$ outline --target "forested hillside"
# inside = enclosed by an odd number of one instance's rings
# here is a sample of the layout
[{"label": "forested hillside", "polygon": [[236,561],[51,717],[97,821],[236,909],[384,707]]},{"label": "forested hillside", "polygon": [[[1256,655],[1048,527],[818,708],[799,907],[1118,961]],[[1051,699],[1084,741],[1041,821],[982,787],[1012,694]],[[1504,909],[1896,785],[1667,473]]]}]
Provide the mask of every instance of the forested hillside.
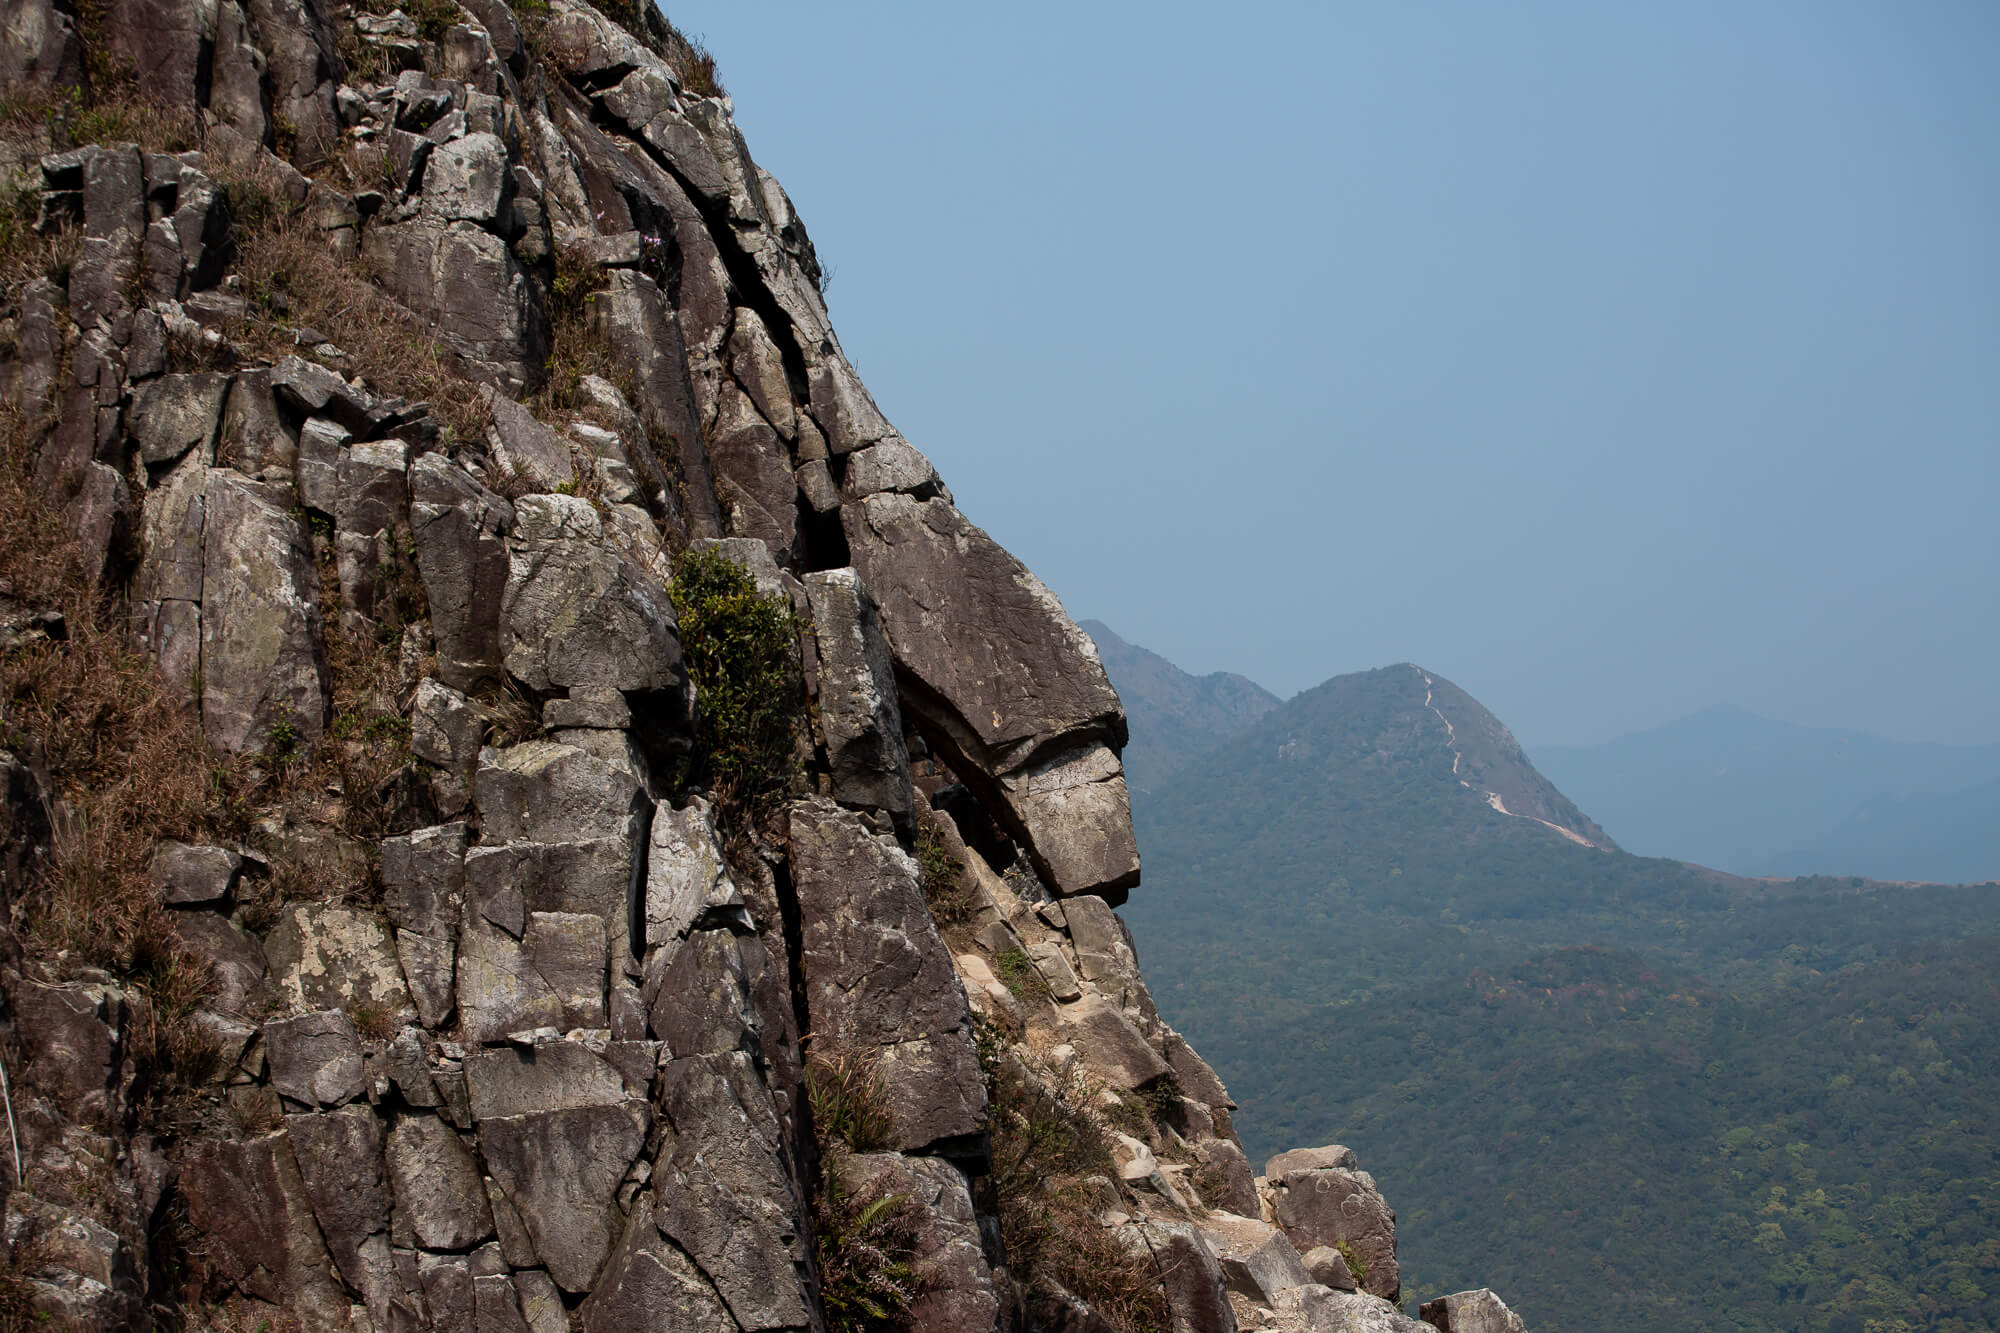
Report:
[{"label": "forested hillside", "polygon": [[[1280,1141],[1346,1141],[1410,1191],[1400,1226],[1408,1285],[1422,1295],[1451,1290],[1468,1271],[1527,1294],[1520,1311],[1534,1329],[1978,1329],[2000,1317],[2000,1245],[1993,1245],[2000,1165],[1989,1106],[2000,1105],[2000,996],[1994,985],[2000,894],[1993,885],[1911,888],[1848,878],[1757,882],[1590,845],[1595,827],[1521,759],[1472,764],[1466,734],[1506,737],[1505,728],[1447,682],[1406,665],[1332,680],[1279,708],[1135,805],[1149,887],[1128,912],[1163,1011],[1207,1051],[1243,1105],[1236,1121],[1254,1158]],[[1538,815],[1518,807],[1545,788]]]}]

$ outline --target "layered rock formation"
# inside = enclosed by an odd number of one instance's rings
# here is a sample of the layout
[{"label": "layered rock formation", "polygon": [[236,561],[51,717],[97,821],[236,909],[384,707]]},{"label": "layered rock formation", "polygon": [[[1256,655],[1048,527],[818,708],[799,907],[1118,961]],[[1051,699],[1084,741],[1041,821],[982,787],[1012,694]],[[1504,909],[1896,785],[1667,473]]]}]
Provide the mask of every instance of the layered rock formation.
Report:
[{"label": "layered rock formation", "polygon": [[[74,574],[185,703],[244,808],[212,811],[199,837],[149,846],[147,887],[175,942],[153,964],[100,940],[109,971],[43,947],[28,916],[64,906],[87,794],[9,727],[6,886],[16,912],[6,968],[10,1126],[20,1153],[5,1198],[9,1307],[109,1329],[177,1323],[389,1331],[853,1327],[874,1301],[917,1328],[1404,1329],[1390,1210],[1345,1149],[1286,1155],[1254,1177],[1217,1076],[1155,1012],[1116,906],[1139,876],[1119,755],[1126,723],[1092,645],[1045,587],[958,511],[934,469],[884,418],[842,354],[819,297],[817,258],[781,187],[754,163],[702,58],[645,6],[414,0],[407,11],[293,0],[20,3],[0,31],[0,79],[59,110],[16,131],[9,163],[35,207],[14,251],[73,246],[12,297],[1,380],[39,503],[60,514]],[[797,765],[746,791],[688,787],[705,713],[667,577],[688,549],[718,551],[797,618]],[[72,142],[118,97],[200,144]],[[60,616],[8,613],[9,649],[61,656]],[[437,402],[393,395],[357,369],[422,361]],[[361,276],[355,303],[312,305],[310,255]],[[1453,1296],[1447,1327],[1486,1317]],[[399,353],[362,343],[419,331]]]}]

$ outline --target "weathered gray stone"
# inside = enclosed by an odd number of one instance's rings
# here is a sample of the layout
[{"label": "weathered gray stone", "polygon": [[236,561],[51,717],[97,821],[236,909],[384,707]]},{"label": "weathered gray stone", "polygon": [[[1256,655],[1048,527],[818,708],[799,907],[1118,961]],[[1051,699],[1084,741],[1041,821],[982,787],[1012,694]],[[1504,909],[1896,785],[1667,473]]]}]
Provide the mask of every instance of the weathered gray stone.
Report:
[{"label": "weathered gray stone", "polygon": [[1059,1016],[1064,1039],[1078,1051],[1079,1057],[1091,1073],[1115,1088],[1130,1091],[1145,1086],[1169,1072],[1169,1066],[1152,1048],[1122,1010],[1097,993],[1088,993],[1075,1003],[1062,1007]]},{"label": "weathered gray stone", "polygon": [[641,1197],[628,1220],[620,1247],[603,1269],[598,1282],[580,1308],[581,1324],[586,1333],[632,1333],[636,1330],[663,1333],[737,1333],[738,1327],[713,1286],[677,1246],[663,1238],[655,1225],[650,1197]]},{"label": "weathered gray stone", "polygon": [[1455,1293],[1422,1303],[1419,1311],[1422,1322],[1446,1333],[1526,1333],[1523,1321],[1491,1290],[1482,1288]]},{"label": "weathered gray stone", "polygon": [[1228,1138],[1212,1138],[1193,1143],[1192,1149],[1198,1163],[1198,1178],[1201,1182],[1202,1202],[1207,1206],[1254,1217],[1260,1210],[1259,1199],[1250,1165],[1241,1148]]},{"label": "weathered gray stone", "polygon": [[278,496],[226,469],[209,471],[203,494],[204,517],[201,646],[202,720],[209,743],[229,752],[253,751],[287,740],[302,743],[317,739],[323,727],[330,698],[323,660],[317,604],[318,579],[301,521]]},{"label": "weathered gray stone", "polygon": [[1052,941],[1028,945],[1025,952],[1048,989],[1052,998],[1061,1003],[1067,1003],[1080,998],[1082,994],[1076,975],[1059,944]]},{"label": "weathered gray stone", "polygon": [[643,1085],[635,1092],[618,1066],[580,1041],[560,1040],[526,1048],[515,1046],[467,1052],[465,1068],[472,1114],[477,1121],[525,1116],[584,1107],[611,1106],[646,1093]]},{"label": "weathered gray stone", "polygon": [[1288,1167],[1265,1177],[1271,1217],[1301,1252],[1322,1245],[1341,1248],[1360,1262],[1354,1275],[1362,1291],[1393,1302],[1400,1296],[1400,1276],[1396,1253],[1394,1214],[1367,1172],[1334,1166]]},{"label": "weathered gray stone", "polygon": [[1159,1276],[1160,1289],[1172,1312],[1174,1329],[1191,1333],[1236,1333],[1237,1326],[1228,1296],[1222,1267],[1195,1227],[1187,1223],[1157,1219],[1141,1219],[1126,1223],[1120,1230],[1120,1238],[1128,1250],[1150,1262]]},{"label": "weathered gray stone", "polygon": [[365,1085],[363,1057],[356,1028],[339,1009],[329,1009],[286,1020],[274,1020],[264,1025],[265,1044],[270,1066],[272,1086],[281,1094],[307,1106],[338,1106],[360,1095]]},{"label": "weathered gray stone", "polygon": [[407,446],[396,439],[355,444],[346,451],[337,468],[339,488],[335,508],[335,537],[342,610],[365,619],[374,619],[393,563],[400,560],[397,544],[385,539],[408,530]]},{"label": "weathered gray stone", "polygon": [[141,1326],[146,1318],[145,1285],[131,1251],[119,1234],[78,1209],[43,1201],[16,1187],[5,1200],[4,1237],[13,1259],[18,1301],[33,1310],[20,1309],[22,1327],[51,1323],[90,1328],[124,1328]]},{"label": "weathered gray stone", "polygon": [[474,1157],[452,1127],[431,1114],[412,1114],[401,1117],[388,1135],[386,1154],[398,1229],[405,1229],[427,1249],[462,1250],[494,1235],[494,1221],[485,1186]]},{"label": "weathered gray stone", "polygon": [[[842,507],[852,561],[880,609],[882,625],[897,663],[923,685],[922,707],[939,742],[955,753],[954,771],[982,786],[982,797],[1025,844],[1042,878],[1063,894],[1097,893],[1118,898],[1138,879],[1138,858],[1129,823],[1129,803],[1113,748],[1125,742],[1124,716],[1091,642],[1039,580],[946,502],[885,491]],[[983,633],[969,638],[953,627],[979,624]]]},{"label": "weathered gray stone", "polygon": [[195,846],[169,841],[160,845],[152,858],[150,874],[163,902],[177,906],[204,905],[224,901],[233,890],[243,861],[240,855],[226,848],[211,846]]},{"label": "weathered gray stone", "polygon": [[21,0],[0,32],[0,82],[10,87],[81,87],[84,69],[83,47],[72,18],[47,0]]},{"label": "weathered gray stone", "polygon": [[121,1104],[119,1087],[127,1009],[123,993],[114,987],[79,983],[18,987],[12,995],[18,1014],[17,1029],[26,1048],[31,1081],[58,1097],[77,1119],[90,1122],[111,1121]]},{"label": "weathered gray stone", "polygon": [[367,227],[362,248],[398,300],[435,322],[437,335],[468,373],[513,393],[534,390],[546,379],[545,362],[549,348],[547,325],[528,276],[502,240],[473,222],[422,217],[412,221]]},{"label": "weathered gray stone", "polygon": [[288,425],[278,408],[269,370],[239,371],[232,380],[217,440],[217,460],[252,475],[296,470],[298,453],[297,431]]},{"label": "weathered gray stone", "polygon": [[219,914],[208,912],[177,913],[172,926],[181,943],[209,965],[216,986],[208,1001],[211,1008],[240,1019],[261,1016],[264,1010],[266,959],[260,942]]},{"label": "weathered gray stone", "polygon": [[416,1017],[388,932],[378,918],[352,908],[325,904],[288,904],[264,945],[280,998],[295,1012],[333,1008],[368,1009],[399,1025]]},{"label": "weathered gray stone", "polygon": [[1353,1150],[1343,1145],[1327,1145],[1320,1147],[1293,1149],[1276,1155],[1267,1160],[1264,1173],[1267,1179],[1275,1180],[1293,1171],[1308,1171],[1329,1168],[1352,1170],[1358,1169],[1358,1160]]},{"label": "weathered gray stone", "polygon": [[514,525],[513,507],[440,454],[426,454],[415,462],[410,472],[412,537],[440,654],[439,678],[454,688],[469,689],[498,677],[501,658],[500,631],[502,602],[511,566],[503,534]]},{"label": "weathered gray stone", "polygon": [[495,1180],[514,1203],[550,1278],[567,1292],[588,1291],[618,1237],[622,1220],[616,1201],[617,1190],[644,1144],[650,1118],[644,1102],[633,1100],[610,1105],[589,1106],[481,1120],[481,1145]]},{"label": "weathered gray stone", "polygon": [[856,815],[816,799],[792,806],[789,828],[792,871],[800,907],[806,1001],[815,1037],[830,1049],[877,1061],[894,1146],[907,1151],[978,1133],[985,1100],[964,992],[923,900],[914,862],[892,841],[871,835]]},{"label": "weathered gray stone", "polygon": [[470,800],[485,716],[464,694],[431,677],[419,683],[411,708],[411,751],[419,758],[441,770],[433,778],[433,793],[443,815],[461,814]]},{"label": "weathered gray stone", "polygon": [[508,671],[525,685],[537,691],[583,687],[620,690],[654,697],[669,711],[685,717],[691,705],[673,609],[662,585],[606,542],[602,521],[589,502],[573,495],[524,496],[517,506],[517,531],[509,545],[513,564],[505,593],[503,648]]},{"label": "weathered gray stone", "polygon": [[1279,1329],[1284,1333],[1426,1333],[1427,1326],[1402,1314],[1392,1302],[1364,1292],[1339,1292],[1316,1284],[1293,1289],[1283,1294],[1276,1311]]},{"label": "weathered gray stone", "polygon": [[906,818],[914,807],[892,658],[872,600],[851,568],[808,574],[805,582],[819,658],[818,689],[819,717],[832,773],[834,798],[842,803],[876,808]]},{"label": "weathered gray stone", "polygon": [[648,950],[673,944],[697,927],[730,926],[748,931],[752,924],[744,899],[732,879],[715,830],[712,805],[697,796],[681,811],[663,803],[655,807],[650,831],[644,906],[645,946]]},{"label": "weathered gray stone", "polygon": [[653,280],[633,269],[608,270],[609,287],[590,305],[597,333],[609,343],[618,363],[633,369],[636,404],[671,442],[686,494],[685,520],[693,537],[722,536],[720,513],[714,498],[714,484],[689,381],[680,325]]},{"label": "weathered gray stone", "polygon": [[1064,901],[1066,927],[1074,943],[1080,975],[1116,1005],[1140,1015],[1149,1025],[1157,1016],[1133,949],[1129,932],[1107,902],[1094,895],[1083,895]]},{"label": "weathered gray stone", "polygon": [[753,1057],[741,1051],[720,1055],[672,1060],[662,1072],[660,1098],[669,1133],[654,1175],[658,1231],[685,1251],[715,1286],[739,1326],[747,1331],[802,1327],[810,1322],[811,1303],[803,1277],[811,1246],[799,1191],[787,1168],[780,1126]]},{"label": "weathered gray stone", "polygon": [[1356,1291],[1357,1286],[1346,1260],[1337,1249],[1323,1245],[1314,1247],[1303,1255],[1302,1259],[1313,1281],[1338,1291]]},{"label": "weathered gray stone", "polygon": [[858,499],[884,492],[900,492],[921,500],[937,497],[951,498],[930,462],[922,453],[898,437],[891,437],[848,456],[842,489],[849,499]]},{"label": "weathered gray stone", "polygon": [[458,1329],[479,1331],[475,1311],[474,1279],[468,1257],[461,1255],[439,1255],[426,1253],[419,1256],[420,1280],[433,1329]]},{"label": "weathered gray stone", "polygon": [[1258,1219],[1224,1213],[1212,1213],[1200,1223],[1203,1238],[1220,1263],[1228,1289],[1263,1305],[1273,1305],[1284,1292],[1315,1280],[1288,1239],[1275,1226]]},{"label": "weathered gray stone", "polygon": [[513,1034],[541,1028],[559,1028],[564,1018],[563,999],[536,968],[530,951],[514,937],[483,920],[467,920],[461,933],[456,962],[456,1000],[464,1035],[474,1042],[503,1042]]},{"label": "weathered gray stone", "polygon": [[421,1109],[434,1109],[442,1103],[430,1071],[430,1060],[425,1048],[425,1031],[415,1026],[405,1026],[390,1044],[386,1053],[387,1073],[406,1103]]},{"label": "weathered gray stone", "polygon": [[301,427],[296,460],[296,483],[301,503],[307,508],[331,516],[335,511],[340,493],[339,468],[351,441],[351,434],[343,427],[327,417],[311,417]]},{"label": "weathered gray stone", "polygon": [[211,459],[231,378],[219,373],[164,375],[135,388],[126,424],[144,462],[152,467],[169,463],[194,450],[200,450]]},{"label": "weathered gray stone", "polygon": [[387,1243],[390,1199],[384,1175],[381,1122],[367,1105],[350,1105],[329,1114],[289,1114],[286,1122],[300,1174],[329,1253],[347,1286],[363,1296],[372,1311],[386,1312],[395,1284]]},{"label": "weathered gray stone", "polygon": [[528,914],[524,944],[535,969],[560,1002],[560,1026],[565,1029],[599,1029],[607,1026],[606,1003],[608,948],[605,919],[593,914],[535,912]]},{"label": "weathered gray stone", "polygon": [[553,730],[578,728],[608,730],[624,730],[631,725],[632,717],[630,708],[621,692],[613,689],[578,687],[565,698],[553,698],[544,703],[542,713],[543,725]]},{"label": "weathered gray stone", "polygon": [[569,446],[563,437],[534,417],[526,407],[489,388],[484,397],[494,417],[487,435],[495,463],[503,475],[540,490],[551,490],[575,483],[576,473]]},{"label": "weathered gray stone", "polygon": [[483,821],[483,838],[489,842],[575,842],[606,837],[632,841],[651,806],[635,777],[573,746],[550,741],[532,741],[502,749],[482,750],[475,785],[477,806]]},{"label": "weathered gray stone", "polygon": [[204,1235],[209,1260],[221,1274],[258,1299],[286,1308],[317,1328],[345,1327],[349,1303],[336,1280],[285,1130],[244,1141],[196,1140],[183,1155],[178,1179],[192,1225]]},{"label": "weathered gray stone", "polygon": [[797,488],[789,447],[776,431],[759,415],[748,397],[730,381],[725,381],[720,392],[716,418],[707,436],[707,448],[716,477],[717,492],[730,535],[764,540],[779,559],[789,563],[797,547]]},{"label": "weathered gray stone", "polygon": [[421,207],[426,214],[447,221],[468,221],[489,227],[499,215],[512,181],[506,145],[493,133],[476,132],[442,145],[432,152],[425,167]]},{"label": "weathered gray stone", "polygon": [[649,1031],[665,1043],[673,1056],[720,1054],[737,1050],[759,1052],[761,1025],[754,999],[756,979],[751,972],[765,961],[761,945],[753,937],[740,941],[727,930],[699,930],[672,949],[655,951],[648,960],[645,996],[649,1010]]}]

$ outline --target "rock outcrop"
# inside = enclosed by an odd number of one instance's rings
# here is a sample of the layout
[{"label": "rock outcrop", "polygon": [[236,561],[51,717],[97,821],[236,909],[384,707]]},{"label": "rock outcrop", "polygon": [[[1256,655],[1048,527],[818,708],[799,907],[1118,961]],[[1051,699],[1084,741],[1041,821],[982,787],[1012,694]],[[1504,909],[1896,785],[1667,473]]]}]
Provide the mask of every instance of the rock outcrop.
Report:
[{"label": "rock outcrop", "polygon": [[[4,1199],[8,1310],[86,1325],[411,1330],[850,1328],[863,1310],[918,1329],[1402,1329],[1392,1212],[1345,1148],[1282,1155],[1254,1178],[1219,1078],[1155,1010],[1117,907],[1140,876],[1120,758],[1126,720],[1091,643],[1045,586],[959,512],[938,472],[874,405],[827,322],[816,254],[783,189],[753,161],[706,59],[646,4],[163,0],[84,6],[21,0],[0,31],[0,87],[52,108],[0,162],[38,208],[34,226],[4,233],[26,277],[0,314],[0,378],[20,489],[59,535],[73,615],[116,607],[85,636],[4,588],[4,654],[77,655],[128,641],[165,692],[149,719],[196,718],[184,741],[83,760],[9,724],[0,884],[14,907],[71,934],[4,933],[0,972],[17,1160]],[[668,586],[686,551],[718,551],[787,626],[775,653],[787,684],[744,705],[698,672],[744,649]],[[124,795],[130,847],[72,808],[134,753],[195,785]],[[709,781],[714,729],[749,713],[779,719],[768,772]],[[1424,1307],[1439,1328],[1519,1328],[1483,1291]],[[142,939],[74,925],[111,902]],[[70,142],[107,123],[157,142]]]}]

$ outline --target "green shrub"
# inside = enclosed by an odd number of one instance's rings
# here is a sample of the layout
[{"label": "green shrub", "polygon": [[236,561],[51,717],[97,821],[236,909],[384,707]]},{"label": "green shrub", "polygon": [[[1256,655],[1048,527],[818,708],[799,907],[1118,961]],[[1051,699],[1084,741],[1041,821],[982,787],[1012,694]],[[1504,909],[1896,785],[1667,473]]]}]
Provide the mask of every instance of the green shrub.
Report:
[{"label": "green shrub", "polygon": [[797,770],[793,747],[804,697],[797,661],[798,620],[785,596],[760,593],[749,573],[714,549],[696,549],[677,557],[669,592],[678,620],[685,665],[696,692],[697,723],[685,783],[710,788],[724,804],[748,804],[789,787]]}]

